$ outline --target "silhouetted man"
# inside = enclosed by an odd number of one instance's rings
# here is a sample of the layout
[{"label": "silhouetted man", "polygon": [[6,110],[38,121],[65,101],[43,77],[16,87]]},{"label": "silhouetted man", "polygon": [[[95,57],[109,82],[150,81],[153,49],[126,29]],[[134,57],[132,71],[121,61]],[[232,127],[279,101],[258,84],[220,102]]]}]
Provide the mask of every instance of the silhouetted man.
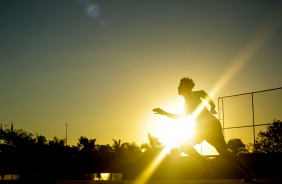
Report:
[{"label": "silhouetted man", "polygon": [[[179,119],[184,117],[190,115],[195,119],[196,123],[192,134],[187,140],[182,143],[180,147],[181,151],[199,161],[202,165],[202,169],[201,176],[204,176],[211,168],[213,164],[197,152],[194,148],[195,145],[200,143],[205,140],[214,147],[220,155],[233,164],[239,168],[245,173],[245,177],[244,182],[249,182],[255,179],[255,173],[250,169],[234,155],[228,151],[224,137],[222,131],[221,122],[212,114],[216,114],[215,105],[209,96],[206,92],[202,90],[198,91],[192,91],[195,85],[192,79],[188,78],[182,78],[179,85],[178,89],[178,93],[184,97],[185,101],[185,106],[181,114],[172,114],[161,109],[162,108],[156,108],[152,110],[157,114],[164,115],[171,118],[175,119]],[[202,99],[206,101],[210,104],[210,111],[203,105]]]}]

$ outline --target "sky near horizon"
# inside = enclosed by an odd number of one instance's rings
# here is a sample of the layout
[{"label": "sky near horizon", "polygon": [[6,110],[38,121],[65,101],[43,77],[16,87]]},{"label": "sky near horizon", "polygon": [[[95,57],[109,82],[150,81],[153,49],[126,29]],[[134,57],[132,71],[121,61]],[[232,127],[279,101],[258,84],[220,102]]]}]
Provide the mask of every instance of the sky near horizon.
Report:
[{"label": "sky near horizon", "polygon": [[282,1],[242,0],[233,1],[143,0],[98,0],[94,1],[88,0],[26,0],[0,0],[0,82],[1,86],[0,103],[0,123],[4,127],[13,121],[14,128],[43,135],[50,139],[54,136],[65,139],[67,123],[68,144],[76,146],[79,136],[95,139],[97,144],[112,144],[114,139],[124,142],[135,142],[139,145],[147,141],[147,133],[154,135],[164,118],[151,112],[153,108],[160,107],[172,112],[177,112],[183,104],[183,100],[176,91],[181,77],[191,77],[196,83],[194,90],[204,90],[210,94],[216,105],[218,97],[273,88],[282,87],[281,71],[282,67]]}]

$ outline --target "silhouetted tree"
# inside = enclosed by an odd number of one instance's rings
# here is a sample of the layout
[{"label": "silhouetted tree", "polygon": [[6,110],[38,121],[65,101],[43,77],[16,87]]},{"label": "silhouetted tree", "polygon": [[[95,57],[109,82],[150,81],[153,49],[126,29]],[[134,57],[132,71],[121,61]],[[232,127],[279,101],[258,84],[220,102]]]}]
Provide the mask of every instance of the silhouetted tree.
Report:
[{"label": "silhouetted tree", "polygon": [[2,128],[2,123],[0,126],[0,145],[2,142],[1,141],[4,137],[4,132]]},{"label": "silhouetted tree", "polygon": [[240,154],[241,153],[248,153],[248,151],[245,144],[243,143],[241,139],[239,139],[233,138],[235,139],[230,139],[227,143],[227,147],[229,151],[236,155]]},{"label": "silhouetted tree", "polygon": [[172,157],[180,157],[182,152],[180,149],[181,148],[175,147],[173,147],[172,149],[171,147],[170,154]]},{"label": "silhouetted tree", "polygon": [[114,152],[119,154],[120,153],[124,152],[126,149],[126,144],[128,143],[121,143],[121,142],[120,138],[119,140],[111,139],[115,142],[112,144],[113,150]]},{"label": "silhouetted tree", "polygon": [[112,147],[108,144],[104,145],[96,145],[96,148],[98,152],[98,155],[106,155],[112,152],[113,152],[113,151]]},{"label": "silhouetted tree", "polygon": [[149,143],[145,143],[141,144],[141,149],[144,150],[145,153],[157,153],[163,149],[164,147],[160,141],[159,140],[159,139],[153,136],[149,133],[148,134],[148,139]]},{"label": "silhouetted tree", "polygon": [[280,121],[281,120],[275,120],[274,118],[273,122],[266,127],[266,131],[264,132],[260,131],[257,136],[254,144],[250,143],[250,146],[253,150],[253,152],[260,153],[281,153],[282,151],[282,125]]},{"label": "silhouetted tree", "polygon": [[140,147],[134,142],[130,143],[125,143],[125,148],[128,155],[132,157],[138,157],[142,152]]},{"label": "silhouetted tree", "polygon": [[97,168],[99,172],[107,172],[109,171],[109,167],[113,162],[113,148],[108,144],[104,145],[96,145],[97,153]]},{"label": "silhouetted tree", "polygon": [[36,134],[36,141],[35,139],[36,144],[42,145],[46,145],[48,142],[45,136]]},{"label": "silhouetted tree", "polygon": [[124,159],[125,163],[124,164],[126,165],[127,169],[130,169],[131,166],[135,164],[136,160],[138,160],[138,159],[142,153],[141,148],[134,142],[130,143],[126,142],[125,144],[124,153],[125,153],[124,155]]},{"label": "silhouetted tree", "polygon": [[33,138],[33,134],[27,132],[21,129],[19,129],[11,130],[13,129],[9,130],[2,131],[2,138],[6,148],[5,149],[3,153],[5,155],[5,160],[8,165],[7,165],[6,169],[11,171],[9,172],[17,172],[30,171],[34,168],[35,160],[34,161],[35,155],[35,139]]},{"label": "silhouetted tree", "polygon": [[17,129],[12,131],[6,130],[7,131],[2,131],[2,139],[3,139],[5,144],[8,145],[15,147],[26,147],[28,145],[35,143],[35,139],[33,138],[33,134],[27,132],[21,129]]},{"label": "silhouetted tree", "polygon": [[122,143],[120,139],[118,140],[112,139],[114,143],[112,144],[113,152],[113,163],[111,165],[111,169],[116,172],[120,172],[124,171],[124,166],[127,161],[128,157],[127,152],[127,142]]},{"label": "silhouetted tree", "polygon": [[86,137],[81,136],[78,141],[79,141],[77,145],[78,149],[84,151],[91,152],[95,151],[95,145],[96,139],[89,139]]},{"label": "silhouetted tree", "polygon": [[63,147],[65,144],[65,139],[59,139],[56,135],[55,137],[54,135],[53,140],[49,140],[48,144],[51,146],[59,147]]},{"label": "silhouetted tree", "polygon": [[87,137],[83,136],[82,136],[77,140],[79,141],[77,145],[79,162],[80,171],[85,173],[89,173],[97,171],[97,159],[96,148],[96,144],[95,146],[96,139],[88,139]]}]

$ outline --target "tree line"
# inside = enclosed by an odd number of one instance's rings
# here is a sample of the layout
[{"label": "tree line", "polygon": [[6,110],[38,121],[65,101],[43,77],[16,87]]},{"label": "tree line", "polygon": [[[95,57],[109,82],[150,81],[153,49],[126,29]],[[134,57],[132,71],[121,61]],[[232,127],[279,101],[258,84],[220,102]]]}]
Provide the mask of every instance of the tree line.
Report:
[{"label": "tree line", "polygon": [[[134,178],[159,154],[164,147],[157,138],[148,133],[148,142],[138,145],[134,142],[123,142],[119,139],[113,139],[112,144],[96,144],[96,139],[90,139],[84,136],[79,137],[78,142],[76,146],[70,146],[66,145],[65,139],[61,139],[55,136],[52,140],[47,140],[45,136],[36,134],[34,135],[21,129],[4,130],[0,129],[0,174],[11,173],[17,173],[27,177],[35,176],[40,178],[57,179],[77,179],[86,173],[115,173],[123,173],[123,178]],[[240,155],[254,153],[282,153],[282,128],[279,120],[275,120],[267,126],[265,132],[259,132],[253,144],[246,145],[239,139],[234,138],[227,142],[227,147],[233,154]],[[160,164],[158,172],[156,171],[154,176],[158,177],[167,176],[164,172],[166,167],[172,177],[171,167],[180,169],[173,169],[176,177],[187,177],[187,170],[190,170],[191,177],[196,176],[196,172],[200,172],[200,168],[197,162],[187,157],[180,156],[181,152],[178,148],[172,148]],[[183,176],[180,173],[184,170]]]}]

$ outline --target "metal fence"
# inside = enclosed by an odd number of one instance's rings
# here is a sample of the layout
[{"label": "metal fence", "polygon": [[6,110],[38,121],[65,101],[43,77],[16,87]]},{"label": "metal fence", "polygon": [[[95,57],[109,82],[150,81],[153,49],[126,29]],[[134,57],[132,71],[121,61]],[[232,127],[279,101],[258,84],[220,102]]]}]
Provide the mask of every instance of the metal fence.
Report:
[{"label": "metal fence", "polygon": [[218,117],[222,124],[224,136],[226,141],[235,138],[241,139],[244,144],[254,143],[255,139],[257,135],[260,131],[265,131],[267,125],[271,123],[275,120],[282,120],[282,87],[278,87],[280,88],[276,88],[259,91],[252,92],[233,95],[220,97],[218,99]]}]

